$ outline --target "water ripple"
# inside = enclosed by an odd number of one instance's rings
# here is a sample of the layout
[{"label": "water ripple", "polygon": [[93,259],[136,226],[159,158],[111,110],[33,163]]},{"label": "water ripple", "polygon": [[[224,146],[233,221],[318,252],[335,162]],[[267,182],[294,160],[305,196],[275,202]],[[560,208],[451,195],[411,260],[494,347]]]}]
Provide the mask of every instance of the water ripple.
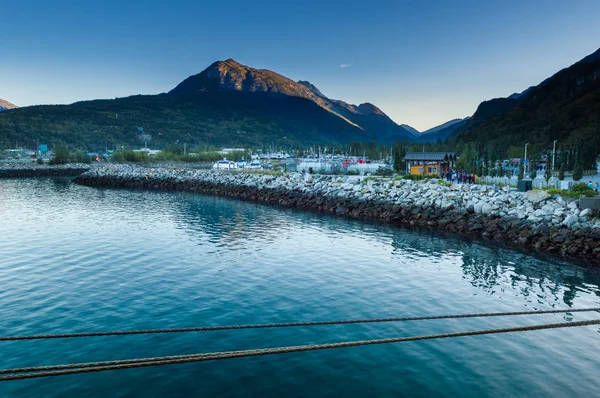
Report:
[{"label": "water ripple", "polygon": [[[230,200],[191,194],[94,189],[72,185],[67,179],[0,180],[0,335],[19,334],[380,317],[600,306],[600,273],[588,267],[532,257],[525,254],[439,234],[346,220]],[[409,343],[114,372],[1,384],[0,395],[17,397],[90,396],[261,396],[367,396],[568,396],[593,395],[599,388],[600,357],[594,349],[600,337],[598,327],[582,328]],[[580,313],[523,317],[455,320],[206,333],[1,343],[3,367],[114,359],[415,335],[577,320],[594,319],[599,314]]]}]

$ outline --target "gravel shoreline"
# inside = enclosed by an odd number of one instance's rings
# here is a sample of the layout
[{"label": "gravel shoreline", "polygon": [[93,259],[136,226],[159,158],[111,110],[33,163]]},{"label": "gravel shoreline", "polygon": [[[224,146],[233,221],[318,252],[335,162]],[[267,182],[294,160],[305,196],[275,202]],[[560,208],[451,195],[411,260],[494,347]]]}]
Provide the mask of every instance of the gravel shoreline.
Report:
[{"label": "gravel shoreline", "polygon": [[560,197],[552,197],[544,191],[532,191],[525,193],[503,190],[483,185],[443,185],[436,180],[416,182],[408,180],[378,179],[364,179],[348,176],[303,175],[296,172],[281,175],[174,168],[123,165],[108,165],[91,169],[75,178],[74,183],[90,186],[187,191],[235,198],[322,212],[359,219],[373,219],[443,230],[487,239],[560,257],[584,259],[595,265],[600,265],[600,220],[588,210],[579,210],[576,201],[568,201]]}]

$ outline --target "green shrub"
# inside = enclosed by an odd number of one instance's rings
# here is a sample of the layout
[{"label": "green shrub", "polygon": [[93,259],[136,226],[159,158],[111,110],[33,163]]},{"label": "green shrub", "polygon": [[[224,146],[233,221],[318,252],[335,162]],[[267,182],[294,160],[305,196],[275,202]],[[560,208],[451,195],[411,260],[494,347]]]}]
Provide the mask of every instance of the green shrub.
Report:
[{"label": "green shrub", "polygon": [[134,152],[130,149],[124,149],[114,152],[111,156],[111,161],[115,163],[145,163],[150,161],[150,158],[147,153],[143,152]]},{"label": "green shrub", "polygon": [[551,188],[546,191],[551,195],[555,195],[556,194],[560,195],[564,195],[565,192],[567,192],[563,190],[558,188]]},{"label": "green shrub", "polygon": [[83,163],[87,164],[91,163],[91,159],[87,154],[86,152],[82,150],[77,150],[71,157],[72,161],[76,163]]},{"label": "green shrub", "polygon": [[572,186],[571,190],[577,197],[582,195],[585,196],[591,197],[592,196],[596,196],[597,193],[592,189],[588,187],[588,185],[584,183],[577,183]]},{"label": "green shrub", "polygon": [[388,177],[392,175],[393,174],[393,170],[389,168],[383,167],[379,167],[374,173],[375,175],[380,176]]},{"label": "green shrub", "polygon": [[37,158],[36,163],[37,161],[37,164],[43,165],[44,163],[43,159],[41,158]]},{"label": "green shrub", "polygon": [[569,190],[564,190],[556,188],[552,188],[547,190],[549,194],[553,195],[557,194],[562,196],[574,198],[578,198],[581,196],[592,197],[598,195],[594,190],[589,188],[585,183],[577,183]]},{"label": "green shrub", "polygon": [[432,175],[424,174],[426,175],[416,174],[405,174],[407,175],[402,175],[397,179],[402,179],[416,181],[420,181],[426,179],[437,179],[441,178],[437,175]]},{"label": "green shrub", "polygon": [[56,165],[69,163],[70,159],[70,155],[68,150],[66,146],[56,146],[54,149],[54,155],[52,159],[50,159],[49,164],[52,165]]}]

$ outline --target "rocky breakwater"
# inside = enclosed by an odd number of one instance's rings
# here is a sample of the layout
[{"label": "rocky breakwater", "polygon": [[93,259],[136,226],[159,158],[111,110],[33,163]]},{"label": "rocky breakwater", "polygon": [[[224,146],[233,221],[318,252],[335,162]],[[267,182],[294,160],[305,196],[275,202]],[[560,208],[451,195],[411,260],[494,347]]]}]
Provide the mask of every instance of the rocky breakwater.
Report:
[{"label": "rocky breakwater", "polygon": [[90,169],[90,164],[77,164],[53,165],[53,166],[34,163],[14,162],[16,163],[0,163],[0,178],[5,177],[24,177],[47,176],[75,176],[84,173]]},{"label": "rocky breakwater", "polygon": [[279,175],[158,168],[122,165],[113,165],[93,169],[75,178],[75,182],[81,185],[188,191],[231,197],[330,213],[353,218],[376,219],[448,231],[460,234],[475,236],[558,256],[584,259],[600,266],[600,220],[589,210],[579,210],[577,202],[551,196],[543,190],[524,193],[503,190],[483,185],[445,185],[436,180],[416,182],[405,180],[361,178],[348,176],[303,175],[298,173]]}]

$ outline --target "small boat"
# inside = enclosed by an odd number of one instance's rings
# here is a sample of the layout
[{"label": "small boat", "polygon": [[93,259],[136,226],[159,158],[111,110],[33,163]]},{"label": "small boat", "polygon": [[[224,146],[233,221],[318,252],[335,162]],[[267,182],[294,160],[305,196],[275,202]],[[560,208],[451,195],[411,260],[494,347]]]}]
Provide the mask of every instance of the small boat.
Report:
[{"label": "small boat", "polygon": [[233,170],[237,168],[236,163],[232,161],[226,159],[222,159],[214,163],[212,168],[215,170]]},{"label": "small boat", "polygon": [[263,169],[262,164],[258,161],[250,161],[252,162],[247,162],[245,166],[246,169],[262,170]]}]

